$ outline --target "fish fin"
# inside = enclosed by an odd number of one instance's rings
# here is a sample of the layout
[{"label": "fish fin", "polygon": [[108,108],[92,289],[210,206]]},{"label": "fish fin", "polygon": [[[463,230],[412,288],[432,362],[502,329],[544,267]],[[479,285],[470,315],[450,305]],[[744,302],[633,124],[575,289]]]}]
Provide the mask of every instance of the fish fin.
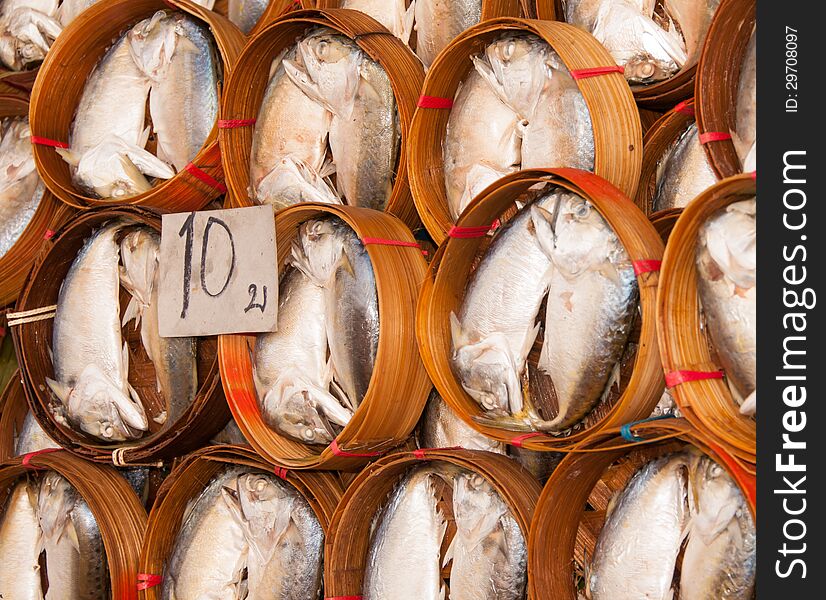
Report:
[{"label": "fish fin", "polygon": [[128,345],[126,341],[123,342],[121,357],[122,363],[122,372],[128,375],[129,369],[129,352]]},{"label": "fish fin", "polygon": [[51,391],[57,396],[64,405],[68,402],[72,389],[69,385],[47,377],[46,382]]},{"label": "fish fin", "polygon": [[341,426],[346,426],[349,422],[353,415],[352,411],[340,404],[339,401],[325,390],[315,386],[308,386],[308,392],[310,397],[325,415],[328,418],[333,422]]},{"label": "fish fin", "polygon": [[136,145],[142,148],[145,148],[149,138],[151,130],[151,126],[146,126],[140,134]]},{"label": "fish fin", "polygon": [[71,519],[67,519],[67,523],[64,529],[64,532],[69,540],[71,544],[76,551],[80,552],[80,545],[76,528],[75,529],[74,523]]},{"label": "fish fin", "polygon": [[518,432],[533,432],[534,429],[529,418],[521,418],[513,416],[489,416],[483,415],[473,415],[473,420],[481,425],[485,425],[491,427],[495,427]]},{"label": "fish fin", "polygon": [[535,203],[530,206],[531,217],[531,221],[534,227],[535,235],[538,243],[541,249],[549,259],[553,256],[556,250],[556,235],[555,231],[556,225],[556,216],[559,211],[551,212]]},{"label": "fish fin", "polygon": [[165,424],[168,418],[168,411],[164,410],[152,419],[155,423],[157,423],[161,425]]},{"label": "fish fin", "polygon": [[621,385],[621,366],[619,362],[617,362],[612,369],[605,387],[602,394],[600,401],[605,400],[611,392],[615,383],[618,389],[619,389]]},{"label": "fish fin", "polygon": [[328,359],[324,374],[324,381],[328,384],[331,389],[331,394],[340,401],[343,406],[351,411],[354,411],[356,407],[352,399],[351,400],[338,382],[338,375],[331,355]]},{"label": "fish fin", "polygon": [[741,405],[739,410],[741,414],[748,416],[754,416],[756,413],[756,389],[748,395]]},{"label": "fish fin", "polygon": [[121,326],[124,326],[132,320],[135,319],[135,329],[139,327],[141,313],[138,301],[134,296],[132,296],[124,313]]},{"label": "fish fin", "polygon": [[675,592],[673,587],[667,591],[665,596],[664,596],[663,600],[673,600],[675,597]]},{"label": "fish fin", "polygon": [[76,167],[78,166],[80,162],[81,156],[70,149],[56,148],[55,150],[61,157],[64,161],[73,166]]},{"label": "fish fin", "polygon": [[[523,344],[519,354],[516,358],[517,360],[516,365],[524,364],[531,350],[534,345],[539,332],[541,328],[541,323],[536,323],[534,329],[527,335],[523,341]],[[543,353],[544,351],[544,345],[543,347]]]},{"label": "fish fin", "polygon": [[314,81],[306,70],[295,61],[286,58],[280,61],[289,80],[304,93],[310,99],[318,103],[335,115],[336,111],[329,100],[324,97],[318,84]]},{"label": "fish fin", "polygon": [[141,171],[136,166],[126,155],[120,155],[118,158],[127,177],[134,186],[138,193],[144,193],[150,190],[152,186]]},{"label": "fish fin", "polygon": [[497,77],[492,67],[486,58],[480,55],[476,55],[471,57],[474,67],[479,74],[485,81],[500,101],[507,106],[512,109],[508,101],[507,94],[503,86]]},{"label": "fish fin", "polygon": [[237,489],[225,485],[221,487],[221,496],[225,505],[238,525],[242,528],[246,536],[250,535],[248,522],[244,515],[242,506]]},{"label": "fish fin", "polygon": [[415,6],[416,2],[415,0],[411,0],[410,4],[405,13],[401,17],[399,37],[403,43],[408,44],[414,27],[415,15]]},{"label": "fish fin", "polygon": [[459,320],[455,313],[451,311],[450,316],[451,335],[454,351],[459,348],[469,343],[468,337],[465,333]]},{"label": "fish fin", "polygon": [[445,553],[442,563],[442,567],[446,566],[449,562],[453,559],[455,550],[456,540],[458,536],[454,535]]},{"label": "fish fin", "polygon": [[[161,160],[153,154],[141,147],[134,145],[126,144],[125,155],[134,168],[142,174],[162,179],[170,179],[175,175],[175,171],[165,162]],[[126,163],[123,168],[127,168]]]}]

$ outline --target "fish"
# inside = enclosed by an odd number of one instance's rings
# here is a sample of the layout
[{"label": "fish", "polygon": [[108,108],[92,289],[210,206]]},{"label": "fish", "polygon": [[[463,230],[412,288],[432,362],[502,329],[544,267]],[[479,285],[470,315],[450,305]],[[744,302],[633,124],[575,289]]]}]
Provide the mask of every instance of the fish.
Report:
[{"label": "fish", "polygon": [[31,65],[44,59],[53,42],[63,30],[57,18],[58,0],[4,0],[0,5],[0,63],[13,71],[21,71]]},{"label": "fish", "polygon": [[178,421],[191,406],[198,392],[197,355],[197,340],[193,337],[162,337],[159,332],[159,277],[160,235],[149,228],[141,227],[128,232],[121,241],[120,250],[122,264],[119,268],[120,281],[130,294],[131,298],[122,320],[122,326],[134,319],[136,327],[140,326],[142,344],[154,367],[158,389],[166,400],[166,410],[154,418],[156,422],[169,426]]},{"label": "fish", "polygon": [[756,60],[756,29],[753,29],[743,58],[737,90],[735,114],[735,128],[732,132],[732,141],[741,163],[743,172],[751,172],[756,170],[756,73],[757,69]]},{"label": "fish", "polygon": [[386,27],[390,32],[404,43],[408,44],[414,25],[416,5],[419,0],[409,0],[409,7],[406,0],[342,0],[339,5],[340,8],[355,10],[365,13]]},{"label": "fish", "polygon": [[119,314],[119,248],[116,237],[125,222],[115,221],[102,226],[87,239],[72,263],[59,291],[53,329],[52,348],[55,379],[47,378],[46,382],[61,404],[53,408],[56,420],[78,428],[93,437],[106,441],[122,441],[139,438],[148,428],[147,417],[137,393],[128,382],[128,346],[122,341]]},{"label": "fish", "polygon": [[419,468],[406,475],[392,492],[386,505],[379,515],[370,541],[364,578],[363,591],[365,600],[382,600],[388,598],[415,598],[419,600],[443,600],[445,592],[440,571],[440,550],[447,526],[445,518],[437,505],[433,478],[437,476],[431,469]]},{"label": "fish", "polygon": [[694,65],[698,62],[708,30],[721,0],[663,0],[664,9],[673,22],[679,29],[685,43],[687,59],[683,68]]},{"label": "fish", "polygon": [[237,477],[234,487],[225,486],[223,490],[225,499],[241,524],[249,547],[247,566],[247,598],[277,598],[302,599],[318,597],[321,590],[322,558],[324,534],[318,519],[307,501],[291,486],[277,480],[274,476],[262,473],[245,473]]},{"label": "fish", "polygon": [[[73,169],[73,180],[79,187],[102,198],[126,199],[146,191],[152,187],[144,175],[166,179],[175,175],[174,170],[145,148],[150,132],[144,125],[146,105],[151,83],[132,58],[132,43],[127,32],[112,45],[92,72],[84,88],[70,129],[68,149],[58,148],[57,152]],[[146,20],[134,26],[139,29],[145,26]]]},{"label": "fish", "polygon": [[441,397],[434,388],[430,395],[416,431],[417,444],[419,448],[452,448],[459,447],[474,450],[482,450],[505,455],[505,445],[483,435],[464,422]]},{"label": "fish", "polygon": [[36,171],[30,140],[31,132],[26,118],[10,118],[0,121],[0,257],[4,256],[16,243],[31,221],[44,194],[45,188]]},{"label": "fish", "polygon": [[508,455],[527,471],[539,482],[544,485],[547,481],[562,459],[563,455],[561,453],[532,450],[516,446],[508,446]]},{"label": "fish", "polygon": [[624,67],[626,79],[635,84],[647,84],[670,78],[687,65],[689,57],[686,41],[668,10],[656,12],[658,0],[563,0],[565,21],[589,32],[605,47],[619,65]]},{"label": "fish", "polygon": [[118,472],[129,485],[138,497],[142,504],[146,505],[148,500],[150,489],[150,472],[148,467],[129,467],[117,468]]},{"label": "fish", "polygon": [[486,417],[502,421],[515,421],[514,416],[530,412],[523,397],[521,381],[527,358],[540,328],[536,318],[550,282],[553,265],[538,238],[541,231],[535,222],[535,212],[530,206],[552,207],[557,197],[552,193],[543,196],[520,210],[514,218],[498,231],[468,283],[458,314],[451,312],[451,367],[465,391],[482,407]]},{"label": "fish", "polygon": [[313,275],[318,282],[322,282],[325,292],[326,330],[334,379],[342,390],[348,406],[353,411],[359,406],[369,388],[378,349],[379,331],[379,308],[376,281],[370,257],[355,231],[338,217],[309,221],[301,225],[300,236],[305,262],[304,271]]},{"label": "fish", "polygon": [[27,411],[26,415],[16,438],[14,454],[18,456],[27,454],[49,448],[60,448],[60,446],[51,439],[42,428],[31,411]]},{"label": "fish", "polygon": [[678,555],[690,525],[689,491],[688,482],[691,457],[686,453],[675,453],[654,459],[637,471],[623,490],[611,502],[606,520],[598,539],[586,576],[586,597],[590,600],[615,600],[665,599],[673,597],[672,581]]},{"label": "fish", "polygon": [[537,238],[553,264],[546,305],[545,332],[538,368],[551,377],[559,406],[559,413],[550,421],[533,420],[534,427],[543,431],[561,432],[575,425],[596,405],[619,378],[619,363],[625,348],[637,308],[639,294],[636,276],[628,254],[612,228],[589,201],[571,192],[559,191],[551,211],[547,206],[532,205],[533,221],[539,232]]},{"label": "fish", "polygon": [[0,563],[0,597],[18,600],[43,600],[39,559],[41,551],[41,535],[37,517],[37,490],[34,483],[29,480],[23,479],[13,485],[0,515],[0,555],[3,559]]},{"label": "fish", "polygon": [[[260,203],[272,203],[279,209],[299,201],[326,201],[331,204],[337,196],[321,176],[325,163],[328,137],[332,113],[321,104],[304,93],[286,73],[286,61],[292,61],[299,70],[303,62],[294,47],[274,60],[271,69],[272,75],[267,86],[254,128],[250,162],[250,192],[253,198]],[[302,118],[296,119],[295,114],[300,114]]]},{"label": "fish", "polygon": [[149,95],[149,109],[157,144],[157,155],[159,159],[174,166],[177,172],[182,171],[195,157],[201,149],[215,124],[218,112],[218,84],[220,77],[220,65],[214,40],[209,30],[190,16],[179,12],[171,13],[159,10],[151,19],[142,21],[128,32],[130,53],[138,66],[151,83]]},{"label": "fish", "polygon": [[336,173],[336,188],[347,204],[380,210],[384,209],[392,193],[401,140],[400,124],[394,95],[390,80],[381,65],[371,59],[350,39],[323,29],[308,36],[299,43],[299,52],[305,67],[285,59],[284,67],[291,80],[309,96],[324,104],[332,114],[329,135],[329,144]]},{"label": "fish", "polygon": [[482,0],[416,0],[415,9],[416,53],[426,70],[430,67],[438,54],[455,38],[463,32],[481,21],[482,11]]},{"label": "fish", "polygon": [[211,439],[210,443],[214,445],[222,444],[237,445],[250,445],[238,426],[234,418],[230,418],[230,419],[226,426]]},{"label": "fish", "polygon": [[[457,218],[476,195],[499,178],[519,169],[521,161],[521,141],[517,131],[517,114],[502,101],[477,70],[473,68],[459,86],[448,120],[443,146],[444,176],[449,209],[452,217]],[[478,117],[482,114],[486,115],[483,120]]]},{"label": "fish", "polygon": [[161,600],[202,600],[206,598],[217,600],[236,600],[242,597],[240,591],[249,552],[249,547],[242,528],[235,515],[234,509],[227,501],[225,487],[232,488],[236,479],[247,470],[237,467],[230,467],[220,472],[211,479],[199,496],[191,501],[186,510],[169,559],[167,564],[161,591]]},{"label": "fish", "polygon": [[716,350],[727,379],[733,388],[743,414],[756,414],[755,390],[756,383],[756,198],[733,203],[713,214],[702,227],[698,235],[696,259],[698,293],[712,345]]},{"label": "fish", "polygon": [[247,36],[263,15],[271,0],[229,0],[228,7],[228,18]]},{"label": "fish", "polygon": [[84,11],[101,0],[62,0],[57,12],[57,17],[61,25],[65,28]]},{"label": "fish", "polygon": [[551,165],[593,171],[595,158],[594,136],[590,113],[583,95],[568,69],[554,50],[548,48],[545,63],[544,85],[540,93],[538,102],[532,115],[522,130],[521,169],[545,167]]},{"label": "fish", "polygon": [[256,335],[253,358],[254,366],[253,372],[259,407],[266,423],[283,434],[305,443],[330,444],[337,434],[332,424],[344,427],[349,421],[353,413],[329,392],[332,371],[327,359],[328,345],[326,323],[327,315],[324,289],[302,270],[291,265],[281,279],[279,287],[278,325],[275,332]]},{"label": "fish", "polygon": [[692,122],[663,155],[658,162],[655,179],[656,185],[652,206],[654,211],[683,208],[703,191],[715,184],[718,180],[710,164],[707,156],[699,140],[699,134],[697,124]]},{"label": "fish", "polygon": [[456,527],[456,533],[447,551],[444,562],[453,561],[450,573],[450,600],[519,600],[525,597],[527,582],[527,545],[524,536],[509,509],[493,486],[479,474],[463,472],[456,475],[453,480],[453,510]]},{"label": "fish", "polygon": [[693,502],[691,527],[681,567],[680,584],[680,600],[703,600],[714,598],[729,600],[749,600],[754,597],[756,570],[756,529],[751,514],[741,491],[725,470],[717,463],[706,457],[700,457],[692,466],[690,484]]},{"label": "fish", "polygon": [[49,585],[44,600],[103,600],[109,598],[109,576],[105,550],[101,533],[96,520],[87,503],[64,477],[50,470],[43,476],[38,496],[38,515],[46,566],[46,575]]}]

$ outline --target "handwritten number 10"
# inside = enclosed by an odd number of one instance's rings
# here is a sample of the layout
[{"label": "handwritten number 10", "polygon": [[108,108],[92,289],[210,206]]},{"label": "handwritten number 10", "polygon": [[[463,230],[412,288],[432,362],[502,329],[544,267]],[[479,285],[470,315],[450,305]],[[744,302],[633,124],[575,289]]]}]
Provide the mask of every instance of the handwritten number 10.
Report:
[{"label": "handwritten number 10", "polygon": [[[227,288],[236,267],[236,254],[234,240],[231,230],[223,220],[210,216],[204,229],[200,265],[200,283],[204,292],[211,297],[219,297]],[[215,294],[208,288],[206,280],[206,266],[209,238],[213,225],[218,225],[224,229],[229,239],[231,254],[230,267],[223,285]],[[179,232],[179,237],[185,237],[185,248],[183,282],[183,296],[181,318],[186,318],[190,302],[190,285],[191,287],[195,212],[191,212],[185,221]],[[262,305],[251,303],[247,310],[253,307],[264,309]],[[264,290],[264,306],[266,303],[266,290]]]}]

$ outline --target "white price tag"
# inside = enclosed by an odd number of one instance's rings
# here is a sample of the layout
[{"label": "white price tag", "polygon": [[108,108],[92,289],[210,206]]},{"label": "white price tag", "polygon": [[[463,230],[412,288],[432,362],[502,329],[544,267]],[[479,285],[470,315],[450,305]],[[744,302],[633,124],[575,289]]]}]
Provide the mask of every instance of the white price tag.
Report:
[{"label": "white price tag", "polygon": [[278,279],[274,211],[271,204],[247,208],[162,215],[159,302],[159,330],[162,337],[208,336],[226,333],[261,332],[275,331],[277,325]]}]

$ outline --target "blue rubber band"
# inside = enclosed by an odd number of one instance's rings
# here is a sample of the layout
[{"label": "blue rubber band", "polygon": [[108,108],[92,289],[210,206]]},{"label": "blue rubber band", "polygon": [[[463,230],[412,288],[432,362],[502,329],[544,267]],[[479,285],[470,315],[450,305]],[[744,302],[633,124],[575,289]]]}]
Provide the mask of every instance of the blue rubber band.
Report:
[{"label": "blue rubber band", "polygon": [[634,435],[631,430],[637,425],[649,422],[666,419],[677,418],[673,415],[667,414],[669,415],[661,415],[633,422],[623,425],[620,429],[621,436],[626,440],[630,442],[642,442],[646,440]]}]

